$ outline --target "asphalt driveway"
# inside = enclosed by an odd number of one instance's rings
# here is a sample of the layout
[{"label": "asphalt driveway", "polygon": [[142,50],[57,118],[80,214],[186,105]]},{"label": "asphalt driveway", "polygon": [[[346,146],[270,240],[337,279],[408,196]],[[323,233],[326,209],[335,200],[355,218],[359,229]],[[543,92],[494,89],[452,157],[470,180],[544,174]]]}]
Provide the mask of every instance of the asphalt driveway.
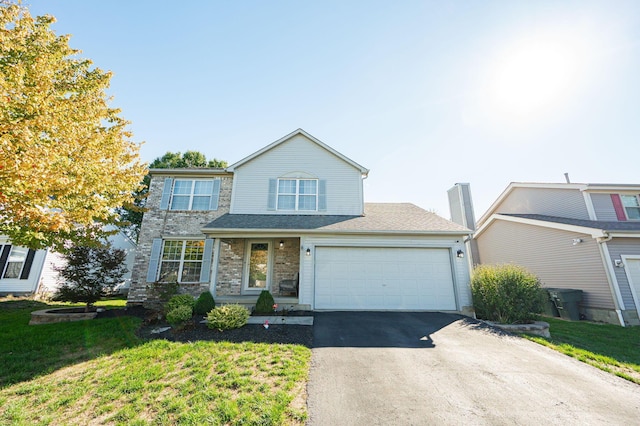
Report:
[{"label": "asphalt driveway", "polygon": [[461,316],[438,313],[344,312],[316,313],[314,324],[314,344],[308,391],[309,425],[349,425],[508,424],[528,425],[551,424],[571,425],[616,424],[638,424],[640,417],[640,386],[629,382],[529,341],[496,331],[478,322]]}]

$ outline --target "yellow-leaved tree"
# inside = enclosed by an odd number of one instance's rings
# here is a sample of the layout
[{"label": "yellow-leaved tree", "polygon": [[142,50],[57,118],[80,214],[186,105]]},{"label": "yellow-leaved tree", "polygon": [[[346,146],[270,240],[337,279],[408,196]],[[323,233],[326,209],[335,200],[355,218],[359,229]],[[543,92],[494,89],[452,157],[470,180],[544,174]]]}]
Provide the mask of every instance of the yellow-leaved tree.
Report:
[{"label": "yellow-leaved tree", "polygon": [[92,61],[78,57],[79,51],[68,47],[69,35],[59,36],[49,27],[56,20],[50,16],[32,17],[25,7],[5,0],[0,2],[0,234],[8,236],[13,243],[35,249],[49,247],[62,250],[68,242],[77,245],[91,245],[106,234],[109,224],[118,224],[116,208],[133,202],[132,193],[138,190],[146,169],[139,159],[139,145],[130,140],[131,136],[127,130],[128,122],[119,116],[120,111],[107,105],[110,100],[106,93],[112,75],[92,66]]}]

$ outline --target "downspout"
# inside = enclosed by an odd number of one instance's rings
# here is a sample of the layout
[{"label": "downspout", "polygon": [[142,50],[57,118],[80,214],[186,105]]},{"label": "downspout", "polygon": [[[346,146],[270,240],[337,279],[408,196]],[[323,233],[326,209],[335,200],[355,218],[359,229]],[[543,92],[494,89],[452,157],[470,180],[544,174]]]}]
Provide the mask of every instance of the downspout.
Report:
[{"label": "downspout", "polygon": [[603,231],[603,236],[596,237],[596,240],[599,245],[600,252],[603,263],[605,267],[610,288],[615,296],[614,299],[615,310],[619,322],[622,327],[625,327],[625,322],[621,312],[624,310],[624,303],[620,292],[619,287],[608,249],[606,243],[614,238],[609,234]]}]

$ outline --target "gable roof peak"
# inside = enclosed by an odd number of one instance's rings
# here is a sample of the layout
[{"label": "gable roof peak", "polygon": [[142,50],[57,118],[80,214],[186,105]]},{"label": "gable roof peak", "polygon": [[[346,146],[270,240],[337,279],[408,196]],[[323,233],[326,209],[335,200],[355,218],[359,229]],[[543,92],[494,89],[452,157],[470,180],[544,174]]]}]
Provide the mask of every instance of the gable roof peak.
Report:
[{"label": "gable roof peak", "polygon": [[298,135],[302,135],[312,142],[359,170],[364,176],[368,175],[369,170],[327,145],[301,128],[299,128],[290,133],[237,162],[229,166],[226,170],[232,173],[236,168],[241,166],[268,151],[284,143]]}]

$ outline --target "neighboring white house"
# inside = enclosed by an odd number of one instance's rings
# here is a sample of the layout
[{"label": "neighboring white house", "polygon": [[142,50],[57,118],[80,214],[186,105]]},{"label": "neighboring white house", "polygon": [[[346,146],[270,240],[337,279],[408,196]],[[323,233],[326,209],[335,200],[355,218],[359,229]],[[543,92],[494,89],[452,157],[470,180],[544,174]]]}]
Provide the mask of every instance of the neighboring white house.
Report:
[{"label": "neighboring white house", "polygon": [[370,171],[304,131],[299,129],[224,169],[154,169],[141,230],[129,301],[134,304],[153,300],[152,283],[179,282],[182,291],[195,295],[209,290],[219,302],[254,303],[261,290],[270,290],[278,301],[316,310],[436,310],[473,313],[468,266],[464,258],[464,240],[472,231],[409,203],[364,203],[363,181]]},{"label": "neighboring white house", "polygon": [[[580,306],[581,312],[588,319],[624,325],[640,325],[640,185],[617,184],[547,183],[511,183],[477,222],[474,238],[479,254],[478,264],[515,263],[526,267],[537,275],[546,287],[583,290],[583,301]],[[451,214],[460,218],[460,213],[454,214],[455,205]]]},{"label": "neighboring white house", "polygon": [[[0,236],[0,295],[6,295],[49,294],[55,292],[59,285],[59,275],[54,268],[64,266],[64,260],[61,255],[48,249],[40,250],[33,250],[11,244],[5,236]],[[128,270],[121,291],[126,291],[130,285],[132,268],[135,256],[136,244],[120,231],[108,238],[113,247],[125,250],[127,254],[125,262]]]}]

